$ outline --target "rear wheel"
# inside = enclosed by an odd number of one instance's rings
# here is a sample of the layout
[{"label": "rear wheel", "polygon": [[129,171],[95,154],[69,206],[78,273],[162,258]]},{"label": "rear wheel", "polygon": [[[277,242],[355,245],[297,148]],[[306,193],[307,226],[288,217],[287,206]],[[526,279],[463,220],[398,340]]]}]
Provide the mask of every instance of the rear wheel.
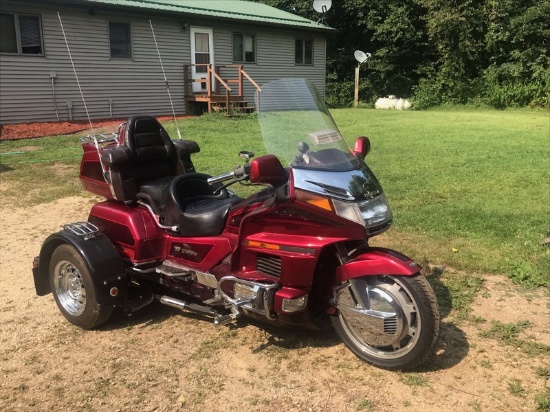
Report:
[{"label": "rear wheel", "polygon": [[98,303],[96,298],[97,294],[88,268],[80,254],[70,245],[65,244],[56,248],[52,255],[49,268],[49,278],[51,289],[58,307],[68,321],[85,329],[92,329],[106,322],[113,312],[113,306]]},{"label": "rear wheel", "polygon": [[410,277],[398,276],[366,276],[350,280],[336,288],[335,297],[337,312],[332,318],[333,326],[348,348],[361,359],[378,367],[393,370],[404,370],[413,368],[427,359],[432,352],[438,339],[440,330],[440,316],[435,294],[426,279],[417,273]]}]

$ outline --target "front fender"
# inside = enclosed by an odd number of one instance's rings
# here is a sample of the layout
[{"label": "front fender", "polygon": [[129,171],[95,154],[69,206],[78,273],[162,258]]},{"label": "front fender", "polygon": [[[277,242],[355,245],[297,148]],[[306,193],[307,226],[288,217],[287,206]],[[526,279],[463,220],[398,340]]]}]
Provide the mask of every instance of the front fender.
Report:
[{"label": "front fender", "polygon": [[49,269],[52,254],[57,247],[63,244],[68,244],[74,247],[82,257],[91,273],[95,288],[98,291],[97,298],[98,303],[105,303],[113,300],[108,291],[114,286],[121,288],[123,287],[125,274],[123,262],[110,240],[103,233],[96,233],[94,237],[85,240],[82,236],[76,235],[68,230],[62,230],[51,235],[44,241],[39,256],[33,267],[33,276],[37,295],[42,296],[51,293],[51,289],[49,281]]},{"label": "front fender", "polygon": [[348,280],[364,276],[379,275],[391,275],[410,276],[420,271],[421,267],[417,262],[402,254],[391,249],[366,247],[358,249],[350,256],[350,260],[346,263],[338,267],[336,271],[336,283],[338,284]]}]

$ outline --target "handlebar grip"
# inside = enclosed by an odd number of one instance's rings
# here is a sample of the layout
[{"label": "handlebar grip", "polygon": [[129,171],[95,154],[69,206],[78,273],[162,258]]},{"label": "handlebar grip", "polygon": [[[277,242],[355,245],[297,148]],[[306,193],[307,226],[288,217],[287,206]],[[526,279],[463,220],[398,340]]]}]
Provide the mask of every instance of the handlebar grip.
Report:
[{"label": "handlebar grip", "polygon": [[233,171],[221,175],[212,177],[207,179],[208,184],[212,185],[226,180],[231,179],[235,177],[235,172]]}]

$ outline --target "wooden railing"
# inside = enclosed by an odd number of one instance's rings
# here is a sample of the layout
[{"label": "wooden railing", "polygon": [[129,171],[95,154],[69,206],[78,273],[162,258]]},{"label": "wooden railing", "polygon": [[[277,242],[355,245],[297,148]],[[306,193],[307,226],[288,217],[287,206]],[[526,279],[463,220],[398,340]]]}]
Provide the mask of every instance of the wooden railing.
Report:
[{"label": "wooden railing", "polygon": [[[257,92],[262,90],[259,86],[243,69],[243,65],[231,65],[217,66],[214,71],[211,64],[196,64],[188,66],[184,66],[184,88],[186,96],[202,94],[208,100],[208,110],[210,113],[213,103],[220,102],[220,98],[225,94],[225,104],[228,117],[231,109],[231,102],[237,100],[242,100],[244,95],[244,89],[243,84],[245,79],[256,88]],[[237,69],[237,78],[232,78],[224,80],[219,72],[225,69]],[[194,79],[190,78],[190,70],[194,68],[202,68],[206,71],[204,78],[198,78]],[[206,94],[204,91],[196,92],[188,87],[194,83],[206,84]],[[233,90],[230,84],[236,84],[236,94],[232,94]],[[220,88],[224,93],[220,94]]]}]

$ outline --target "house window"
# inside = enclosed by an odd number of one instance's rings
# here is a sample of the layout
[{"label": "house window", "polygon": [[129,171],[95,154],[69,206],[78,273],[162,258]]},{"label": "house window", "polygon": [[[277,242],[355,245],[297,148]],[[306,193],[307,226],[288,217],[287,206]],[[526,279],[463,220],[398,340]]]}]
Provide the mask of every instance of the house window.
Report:
[{"label": "house window", "polygon": [[42,34],[40,16],[36,15],[22,14],[0,13],[0,52],[5,53],[36,55],[43,55]]},{"label": "house window", "polygon": [[313,41],[308,39],[295,39],[295,63],[299,65],[313,65]]},{"label": "house window", "polygon": [[250,34],[233,33],[233,62],[239,62],[252,63],[256,62],[255,43],[255,36]]},{"label": "house window", "polygon": [[130,24],[126,23],[121,23],[109,22],[109,31],[110,49],[110,53],[112,58],[132,58],[131,35],[131,31]]}]

